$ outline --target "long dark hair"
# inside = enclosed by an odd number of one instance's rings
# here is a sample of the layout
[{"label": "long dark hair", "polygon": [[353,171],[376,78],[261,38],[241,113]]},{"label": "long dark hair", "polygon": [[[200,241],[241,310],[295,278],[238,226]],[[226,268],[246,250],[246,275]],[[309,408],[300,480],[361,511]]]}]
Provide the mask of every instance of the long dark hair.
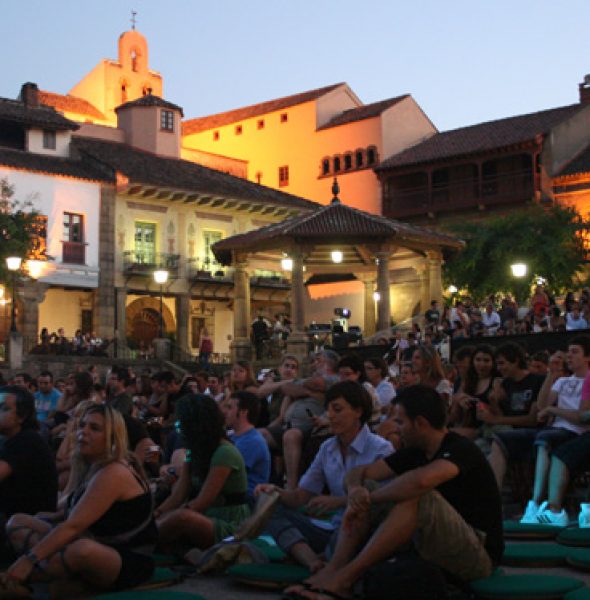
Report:
[{"label": "long dark hair", "polygon": [[479,378],[474,365],[475,356],[479,353],[489,355],[492,361],[492,368],[490,372],[490,377],[493,378],[499,374],[497,374],[495,357],[493,348],[487,344],[482,344],[477,346],[476,347],[471,356],[469,366],[465,378],[464,390],[466,394],[475,395]]},{"label": "long dark hair", "polygon": [[190,463],[193,471],[203,482],[209,471],[212,456],[225,436],[225,419],[214,399],[207,395],[201,394],[187,394],[179,399],[176,406],[176,412],[181,432],[185,440],[187,448],[190,453]]},{"label": "long dark hair", "polygon": [[23,419],[21,426],[21,429],[26,429],[39,430],[39,423],[36,416],[35,401],[33,396],[28,390],[16,385],[7,385],[0,387],[0,394],[14,395],[15,399],[15,408],[17,416]]}]

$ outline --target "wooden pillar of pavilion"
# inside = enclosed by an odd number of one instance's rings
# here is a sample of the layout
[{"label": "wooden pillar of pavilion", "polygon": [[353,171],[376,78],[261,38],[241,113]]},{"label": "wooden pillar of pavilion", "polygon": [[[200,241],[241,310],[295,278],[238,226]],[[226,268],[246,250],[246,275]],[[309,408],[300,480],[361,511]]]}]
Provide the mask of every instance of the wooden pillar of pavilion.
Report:
[{"label": "wooden pillar of pavilion", "polygon": [[375,334],[376,330],[375,305],[375,300],[374,296],[375,288],[375,279],[374,274],[362,273],[355,276],[364,283],[364,315],[363,336],[366,338]]},{"label": "wooden pillar of pavilion", "polygon": [[427,266],[429,274],[430,301],[437,300],[440,304],[442,301],[442,255],[440,251],[428,251],[427,256]]}]

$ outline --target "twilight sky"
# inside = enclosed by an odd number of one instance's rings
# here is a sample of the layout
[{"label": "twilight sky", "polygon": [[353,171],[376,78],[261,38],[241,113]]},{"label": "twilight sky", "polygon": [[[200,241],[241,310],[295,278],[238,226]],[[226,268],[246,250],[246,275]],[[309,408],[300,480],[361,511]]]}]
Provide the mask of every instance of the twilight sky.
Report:
[{"label": "twilight sky", "polygon": [[15,98],[23,81],[34,81],[43,89],[64,94],[103,58],[117,58],[117,36],[130,27],[130,9],[137,10],[137,29],[148,38],[150,67],[163,73],[165,98],[182,106],[187,118],[202,116],[343,81],[347,82],[365,104],[409,92],[440,130],[578,102],[578,84],[590,70],[589,0],[289,0],[104,0],[86,3],[79,0],[0,0],[1,96]]}]

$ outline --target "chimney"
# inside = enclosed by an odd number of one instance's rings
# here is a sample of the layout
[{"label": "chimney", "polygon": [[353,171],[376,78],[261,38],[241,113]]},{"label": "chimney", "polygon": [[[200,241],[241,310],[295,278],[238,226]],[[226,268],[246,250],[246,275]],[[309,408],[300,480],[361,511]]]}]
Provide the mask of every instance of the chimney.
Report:
[{"label": "chimney", "polygon": [[584,81],[579,84],[579,89],[580,103],[583,104],[590,103],[590,74],[584,77]]},{"label": "chimney", "polygon": [[34,83],[28,82],[22,85],[21,90],[19,97],[20,101],[22,101],[26,107],[33,108],[39,108],[38,86]]}]

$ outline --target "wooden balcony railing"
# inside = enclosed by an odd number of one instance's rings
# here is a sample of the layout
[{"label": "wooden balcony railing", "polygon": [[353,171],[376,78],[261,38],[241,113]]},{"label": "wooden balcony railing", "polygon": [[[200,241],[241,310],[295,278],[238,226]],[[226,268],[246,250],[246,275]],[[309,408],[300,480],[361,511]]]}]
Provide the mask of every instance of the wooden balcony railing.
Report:
[{"label": "wooden balcony railing", "polygon": [[529,170],[514,171],[491,177],[455,180],[445,185],[434,185],[430,187],[425,186],[400,190],[391,189],[391,182],[389,186],[389,190],[385,196],[383,209],[385,216],[396,218],[407,216],[425,214],[429,212],[442,212],[460,208],[467,208],[472,206],[511,203],[530,200],[534,196],[535,187],[533,171]]}]

